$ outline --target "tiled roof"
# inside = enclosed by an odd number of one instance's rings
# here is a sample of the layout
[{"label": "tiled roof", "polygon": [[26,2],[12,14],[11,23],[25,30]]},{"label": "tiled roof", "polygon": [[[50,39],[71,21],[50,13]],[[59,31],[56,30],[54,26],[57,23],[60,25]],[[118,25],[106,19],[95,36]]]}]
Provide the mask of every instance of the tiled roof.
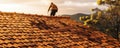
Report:
[{"label": "tiled roof", "polygon": [[110,36],[107,35],[91,27],[85,26],[81,23],[79,23],[75,21],[70,19],[70,17],[63,17],[59,16],[55,17],[51,17],[47,16],[39,15],[23,14],[19,13],[12,13],[0,12],[0,48],[113,48],[117,47],[115,48],[120,48],[120,42],[119,42],[115,39]]}]

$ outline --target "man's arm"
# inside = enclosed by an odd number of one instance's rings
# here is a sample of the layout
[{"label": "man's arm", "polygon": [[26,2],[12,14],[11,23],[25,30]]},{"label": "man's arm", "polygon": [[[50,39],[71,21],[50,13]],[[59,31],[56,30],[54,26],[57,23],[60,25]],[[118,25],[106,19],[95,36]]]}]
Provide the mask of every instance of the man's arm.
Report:
[{"label": "man's arm", "polygon": [[51,7],[51,4],[48,9],[48,13]]}]

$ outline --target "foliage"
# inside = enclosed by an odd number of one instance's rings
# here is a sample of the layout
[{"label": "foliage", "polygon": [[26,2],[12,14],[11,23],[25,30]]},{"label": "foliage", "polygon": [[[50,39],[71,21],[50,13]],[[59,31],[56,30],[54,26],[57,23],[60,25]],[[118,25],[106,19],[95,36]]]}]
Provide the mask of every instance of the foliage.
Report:
[{"label": "foliage", "polygon": [[92,9],[92,12],[96,12],[92,14],[91,15],[89,19],[84,18],[86,19],[83,18],[85,17],[80,17],[81,20],[84,21],[84,25],[88,25],[93,26],[100,29],[101,30],[110,35],[116,38],[120,38],[119,36],[120,32],[119,34],[120,30],[120,24],[119,26],[120,22],[120,0],[97,0],[98,5],[104,5],[108,7],[107,9],[103,10],[97,9],[99,8]]}]

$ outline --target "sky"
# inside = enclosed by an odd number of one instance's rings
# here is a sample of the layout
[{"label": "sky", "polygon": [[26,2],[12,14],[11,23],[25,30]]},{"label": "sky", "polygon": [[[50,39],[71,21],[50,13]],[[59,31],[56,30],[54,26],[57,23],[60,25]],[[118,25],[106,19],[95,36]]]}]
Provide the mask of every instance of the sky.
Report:
[{"label": "sky", "polygon": [[58,6],[58,10],[57,15],[70,14],[70,15],[78,13],[83,13],[87,14],[91,13],[90,9],[95,8],[97,7],[102,9],[106,7],[100,6],[98,6],[96,2],[96,0],[0,0],[0,11],[7,12],[13,12],[24,13],[37,14],[42,15],[46,15],[50,14],[47,12],[48,8],[49,7],[51,2],[52,2]]}]

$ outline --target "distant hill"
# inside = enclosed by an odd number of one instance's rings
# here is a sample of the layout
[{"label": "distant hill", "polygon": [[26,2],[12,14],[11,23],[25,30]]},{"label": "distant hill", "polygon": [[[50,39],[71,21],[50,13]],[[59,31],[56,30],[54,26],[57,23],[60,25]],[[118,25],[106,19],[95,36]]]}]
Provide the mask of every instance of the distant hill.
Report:
[{"label": "distant hill", "polygon": [[71,18],[72,19],[77,21],[80,22],[79,17],[85,16],[89,16],[89,14],[79,13],[71,15],[61,15],[64,16],[70,16]]}]

